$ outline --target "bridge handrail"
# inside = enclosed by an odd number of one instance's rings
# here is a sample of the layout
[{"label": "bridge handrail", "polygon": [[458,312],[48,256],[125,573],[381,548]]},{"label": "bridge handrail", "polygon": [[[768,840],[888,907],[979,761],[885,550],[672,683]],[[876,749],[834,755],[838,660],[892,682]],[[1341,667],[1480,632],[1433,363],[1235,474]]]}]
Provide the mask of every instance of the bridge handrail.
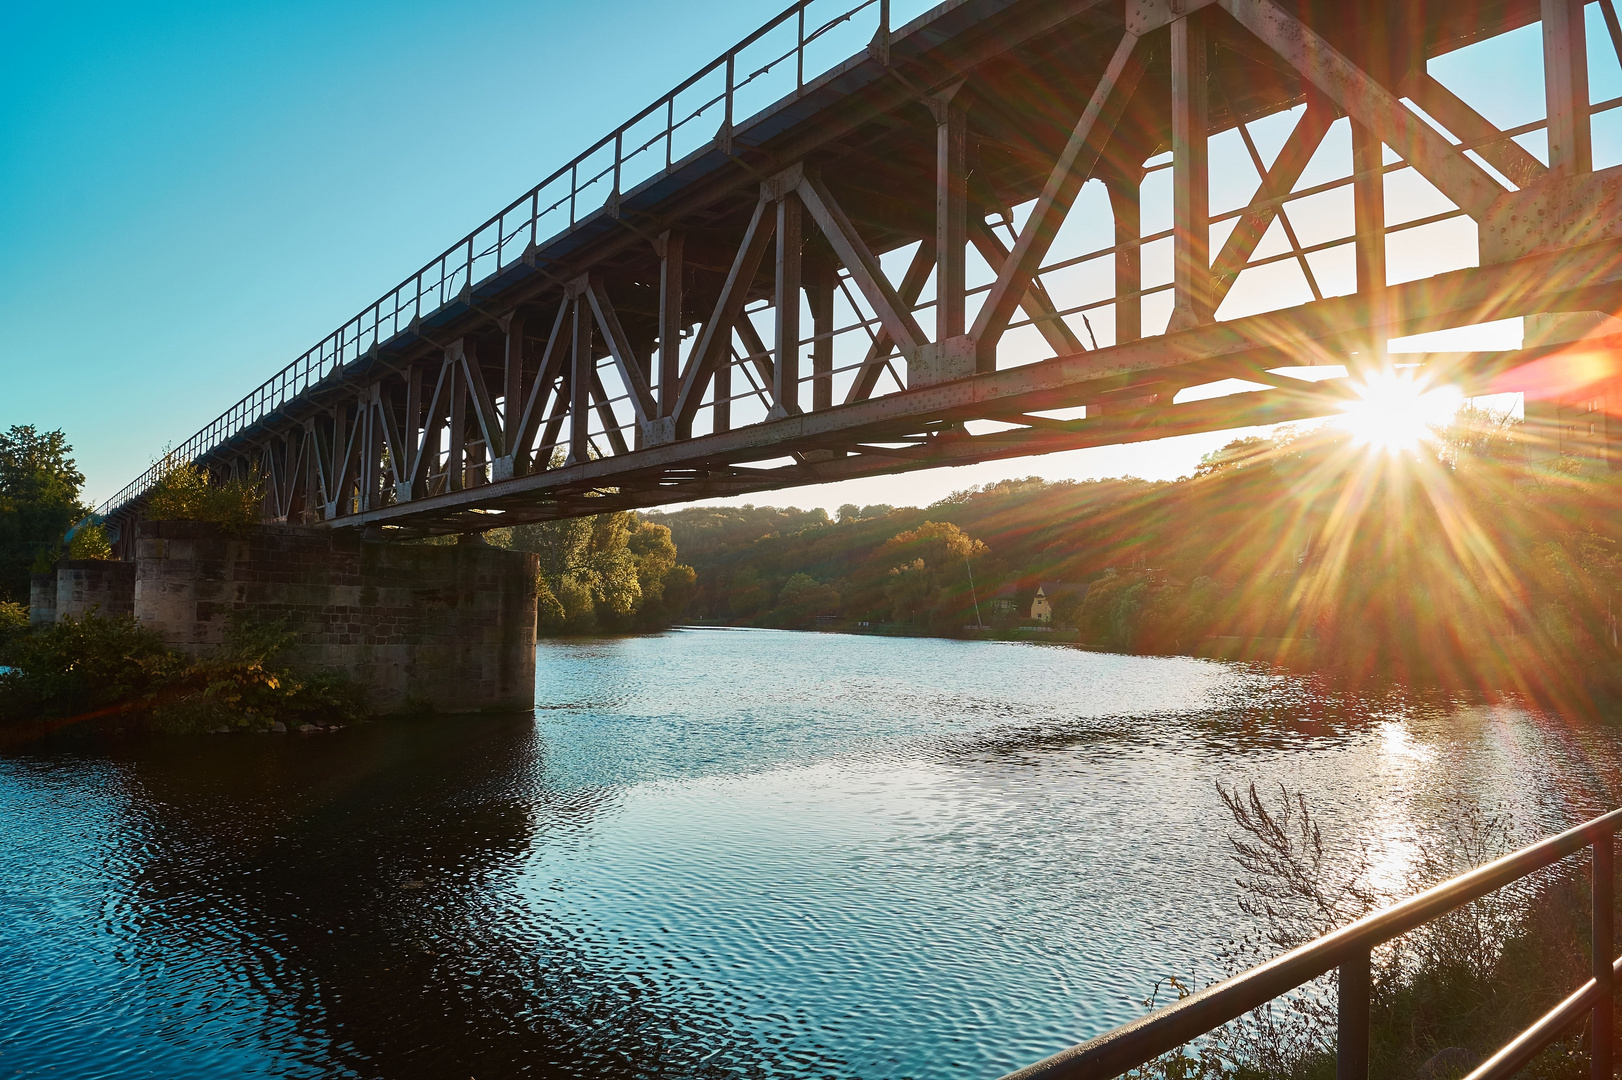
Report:
[{"label": "bridge handrail", "polygon": [[[1475,869],[1383,909],[1266,962],[1093,1039],[1075,1045],[1006,1076],[1002,1080],[1053,1080],[1057,1078],[1109,1079],[1146,1064],[1337,967],[1341,968],[1336,1080],[1367,1080],[1370,951],[1375,947],[1548,866],[1585,847],[1593,847],[1594,977],[1472,1072],[1463,1080],[1500,1080],[1513,1074],[1587,1010],[1608,1029],[1615,980],[1622,971],[1622,960],[1613,959],[1613,838],[1622,821],[1620,808]],[[1593,1040],[1597,1054],[1609,1055],[1609,1037]],[[1595,1075],[1611,1076],[1609,1060],[1597,1065]]]},{"label": "bridge handrail", "polygon": [[[827,0],[798,0],[541,181],[268,379],[102,504],[98,512],[107,516],[147,491],[173,462],[193,462],[229,437],[408,327],[519,260],[523,254],[568,232],[576,225],[581,195],[610,178],[609,198],[627,187],[626,166],[664,142],[664,173],[675,165],[676,132],[718,105],[725,107],[721,130],[729,133],[733,125],[737,93],[792,58],[796,59],[796,90],[804,89],[806,47],[868,9],[877,7],[876,34],[889,35],[891,0],[856,0],[807,31],[807,10]],[[794,46],[739,78],[736,63],[743,51],[792,19],[797,21]],[[724,69],[725,86],[677,119],[677,97]],[[627,151],[626,135],[663,109],[665,125]],[[539,222],[568,205],[568,224],[558,232],[542,237]],[[542,205],[542,193],[567,177],[568,184],[548,204]],[[590,159],[612,146],[612,156],[593,172]],[[662,171],[654,166],[630,182],[639,183]],[[423,299],[438,300],[424,311]],[[473,273],[487,269],[475,282]]]}]

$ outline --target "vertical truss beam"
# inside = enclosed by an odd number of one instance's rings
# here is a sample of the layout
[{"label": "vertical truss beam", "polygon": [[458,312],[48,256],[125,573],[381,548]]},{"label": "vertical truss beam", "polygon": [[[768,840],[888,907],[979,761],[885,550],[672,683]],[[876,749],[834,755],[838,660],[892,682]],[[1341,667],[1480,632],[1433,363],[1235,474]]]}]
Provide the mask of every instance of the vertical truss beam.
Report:
[{"label": "vertical truss beam", "polygon": [[572,322],[572,357],[569,377],[570,403],[568,414],[570,429],[569,451],[566,460],[567,465],[580,464],[590,460],[588,437],[590,400],[595,374],[591,345],[591,315],[576,295],[571,306]]},{"label": "vertical truss beam", "polygon": [[528,359],[525,334],[528,323],[522,310],[515,310],[497,321],[504,338],[503,369],[503,402],[501,423],[502,449],[500,456],[503,462],[498,471],[503,477],[513,475],[514,459],[524,406],[524,379]]},{"label": "vertical truss beam", "polygon": [[801,412],[799,399],[803,226],[800,198],[793,192],[784,192],[776,207],[775,341],[774,376],[771,384],[774,401],[770,416],[775,419]]},{"label": "vertical truss beam", "polygon": [[466,458],[467,428],[467,370],[461,361],[462,343],[458,343],[445,349],[445,362],[450,369],[450,412],[448,453],[446,467],[447,489],[453,491],[464,489]]},{"label": "vertical truss beam", "polygon": [[836,270],[825,259],[817,259],[812,263],[809,286],[807,290],[812,321],[812,407],[814,411],[830,408],[832,404],[833,382],[833,365],[834,297],[837,286]]},{"label": "vertical truss beam", "polygon": [[[1385,291],[1387,283],[1383,157],[1384,145],[1376,134],[1364,125],[1354,120],[1351,126],[1354,181],[1353,186],[1356,284],[1358,293],[1367,297],[1374,310],[1383,313]],[[1376,328],[1361,346],[1357,366],[1368,370],[1378,365],[1386,344],[1382,331]],[[1376,327],[1384,319],[1378,314],[1375,319]]]},{"label": "vertical truss beam", "polygon": [[927,99],[936,125],[935,221],[936,342],[943,343],[966,333],[967,155],[967,122],[962,84],[960,82]]},{"label": "vertical truss beam", "polygon": [[1141,232],[1141,176],[1118,175],[1106,181],[1114,225],[1115,342],[1119,345],[1142,338],[1141,294],[1142,287]]},{"label": "vertical truss beam", "polygon": [[1542,32],[1548,125],[1549,167],[1552,173],[1567,176],[1592,171],[1592,145],[1589,112],[1589,92],[1583,0],[1541,0]]},{"label": "vertical truss beam", "polygon": [[1208,64],[1207,34],[1203,15],[1194,13],[1176,20],[1171,26],[1171,75],[1174,247],[1174,308],[1167,331],[1178,331],[1210,322],[1213,310],[1209,250]]},{"label": "vertical truss beam", "polygon": [[672,229],[660,235],[657,250],[660,260],[659,333],[659,366],[658,373],[659,405],[658,414],[661,418],[673,416],[679,394],[681,378],[680,344],[685,326],[683,316],[684,233]]}]

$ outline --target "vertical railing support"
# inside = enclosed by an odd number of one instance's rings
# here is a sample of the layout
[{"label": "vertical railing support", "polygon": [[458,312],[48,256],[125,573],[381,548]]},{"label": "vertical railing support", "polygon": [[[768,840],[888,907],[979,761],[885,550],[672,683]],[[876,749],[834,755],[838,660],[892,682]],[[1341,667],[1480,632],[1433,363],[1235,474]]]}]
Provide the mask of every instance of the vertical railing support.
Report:
[{"label": "vertical railing support", "polygon": [[729,52],[726,61],[726,73],[724,115],[722,133],[722,152],[729,155],[732,153],[732,142],[735,71],[735,56]]},{"label": "vertical railing support", "polygon": [[1339,967],[1337,1047],[1336,1052],[1336,1080],[1367,1080],[1369,1072],[1370,983],[1370,952],[1360,947],[1353,956],[1347,958]]},{"label": "vertical railing support", "polygon": [[1613,976],[1614,944],[1614,885],[1613,836],[1605,835],[1595,840],[1592,846],[1592,973],[1598,990],[1591,1016],[1591,1080],[1612,1080],[1614,996]]}]

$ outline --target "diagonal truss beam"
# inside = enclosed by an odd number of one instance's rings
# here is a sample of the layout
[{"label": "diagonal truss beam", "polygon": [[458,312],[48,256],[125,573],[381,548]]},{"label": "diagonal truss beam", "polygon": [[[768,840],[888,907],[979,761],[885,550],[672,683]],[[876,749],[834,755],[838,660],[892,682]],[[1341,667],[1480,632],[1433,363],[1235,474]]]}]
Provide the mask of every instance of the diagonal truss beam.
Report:
[{"label": "diagonal truss beam", "polygon": [[[1019,304],[1050,346],[1059,355],[1082,351],[1084,347],[1079,339],[1060,315],[1056,306],[1037,277],[1033,274]],[[1001,268],[1008,260],[1009,250],[982,217],[977,214],[970,214],[968,224],[969,237],[983,259],[993,268]]]},{"label": "diagonal truss beam", "polygon": [[[845,398],[845,404],[866,400],[871,396],[885,368],[886,359],[896,346],[887,329],[881,325],[869,348]],[[900,303],[910,311],[915,305],[936,264],[937,255],[935,238],[931,236],[922,240],[907,268],[897,292]]]},{"label": "diagonal truss beam", "polygon": [[1322,98],[1314,95],[1308,99],[1307,107],[1260,183],[1247,211],[1229,234],[1212,268],[1213,288],[1213,308],[1219,307],[1281,209],[1281,200],[1293,189],[1335,120],[1334,112]]},{"label": "diagonal truss beam", "polygon": [[462,370],[477,423],[485,441],[489,456],[498,457],[503,454],[504,434],[500,418],[486,384],[476,342],[470,338],[462,338],[458,350],[458,360]]},{"label": "diagonal truss beam", "polygon": [[1115,126],[1144,71],[1144,60],[1136,34],[1124,34],[1069,139],[974,322],[969,336],[976,342],[978,368],[984,372],[995,368],[996,346],[1085,180],[1092,174]]},{"label": "diagonal truss beam", "polygon": [[1222,8],[1311,82],[1357,122],[1365,126],[1468,215],[1479,222],[1506,189],[1386,89],[1317,34],[1272,0],[1218,0]]},{"label": "diagonal truss beam", "polygon": [[[519,458],[527,458],[541,424],[546,398],[563,369],[564,359],[572,347],[572,324],[569,319],[570,304],[566,301],[560,303],[541,358],[537,375],[524,404],[511,445],[514,455],[514,468],[516,475],[527,471],[530,463]],[[567,390],[560,389],[558,395],[560,401],[567,399]]]},{"label": "diagonal truss beam", "polygon": [[904,355],[910,356],[927,338],[911,311],[888,280],[878,261],[819,177],[809,173],[802,173],[797,190],[803,203],[880,320],[890,338]]},{"label": "diagonal truss beam", "polygon": [[639,425],[645,424],[657,414],[654,397],[609,297],[600,274],[593,273],[587,276],[583,290],[627,390]]},{"label": "diagonal truss beam", "polygon": [[771,202],[768,192],[762,192],[710,318],[705,324],[689,357],[674,413],[678,432],[689,431],[705,387],[729,346],[733,327],[740,316],[769,241],[775,230],[775,214],[768,212]]},{"label": "diagonal truss beam", "polygon": [[1426,112],[1478,153],[1489,164],[1521,188],[1529,187],[1546,176],[1549,168],[1427,72],[1416,72],[1406,87],[1409,96]]}]

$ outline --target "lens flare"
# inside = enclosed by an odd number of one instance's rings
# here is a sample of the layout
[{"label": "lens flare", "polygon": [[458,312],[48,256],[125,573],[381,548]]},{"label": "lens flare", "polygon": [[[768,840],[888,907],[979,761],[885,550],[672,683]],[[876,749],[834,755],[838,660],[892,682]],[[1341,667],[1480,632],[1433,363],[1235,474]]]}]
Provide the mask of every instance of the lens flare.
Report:
[{"label": "lens flare", "polygon": [[1373,376],[1357,388],[1357,398],[1346,405],[1339,422],[1359,444],[1375,449],[1395,452],[1415,449],[1422,442],[1430,439],[1437,428],[1447,424],[1463,404],[1462,392],[1455,386],[1427,387],[1406,374],[1389,372]]}]

